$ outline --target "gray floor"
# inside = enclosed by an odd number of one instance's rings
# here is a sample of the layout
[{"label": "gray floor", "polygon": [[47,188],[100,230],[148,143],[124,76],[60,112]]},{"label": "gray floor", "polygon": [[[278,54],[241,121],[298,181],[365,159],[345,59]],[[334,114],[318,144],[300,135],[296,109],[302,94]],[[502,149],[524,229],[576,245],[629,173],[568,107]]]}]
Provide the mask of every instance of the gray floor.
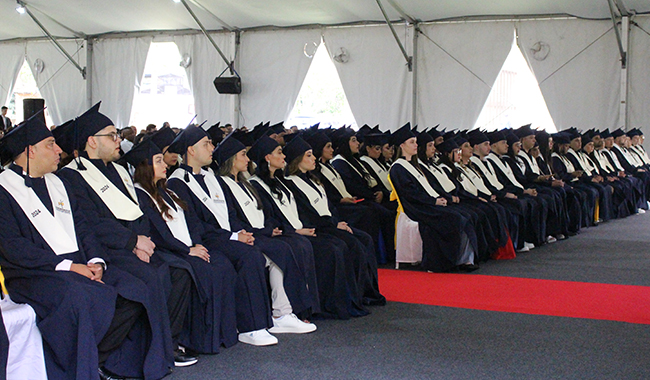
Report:
[{"label": "gray floor", "polygon": [[[374,307],[371,316],[347,321],[318,321],[318,332],[306,335],[278,335],[281,344],[273,347],[260,348],[239,344],[217,355],[201,357],[198,365],[178,369],[166,379],[380,379],[650,379],[650,326],[617,322],[484,311],[398,303],[393,302],[384,307]],[[646,252],[650,241],[650,213],[612,222],[585,230],[578,236],[519,255],[516,260],[485,263],[477,274],[650,286],[650,252]]]}]

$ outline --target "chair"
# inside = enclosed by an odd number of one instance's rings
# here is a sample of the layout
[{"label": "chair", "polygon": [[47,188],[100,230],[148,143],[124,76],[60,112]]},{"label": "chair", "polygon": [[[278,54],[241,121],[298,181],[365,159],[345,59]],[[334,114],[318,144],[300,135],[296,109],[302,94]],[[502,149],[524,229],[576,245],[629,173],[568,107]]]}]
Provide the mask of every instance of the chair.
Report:
[{"label": "chair", "polygon": [[408,217],[404,211],[398,196],[390,179],[390,174],[388,178],[392,188],[390,200],[397,200],[398,204],[396,220],[396,234],[395,238],[396,260],[395,268],[399,269],[399,263],[408,263],[415,264],[421,262],[422,258],[422,241],[419,229],[419,224]]},{"label": "chair", "polygon": [[12,301],[6,290],[4,282],[4,277],[0,269],[0,283],[4,297],[0,302],[0,310],[9,342],[9,350],[8,354],[6,376],[7,380],[15,379],[20,380],[28,379],[38,380],[42,379],[47,380],[47,376],[44,358],[42,339],[40,332],[36,324],[36,315],[32,307],[27,304],[18,304]]}]

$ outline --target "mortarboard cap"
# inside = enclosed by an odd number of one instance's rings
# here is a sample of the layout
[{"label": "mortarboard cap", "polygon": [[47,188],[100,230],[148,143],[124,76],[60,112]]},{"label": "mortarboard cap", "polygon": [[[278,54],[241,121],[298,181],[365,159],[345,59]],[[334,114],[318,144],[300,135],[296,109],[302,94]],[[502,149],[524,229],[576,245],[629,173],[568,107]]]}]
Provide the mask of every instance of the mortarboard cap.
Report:
[{"label": "mortarboard cap", "polygon": [[399,129],[391,134],[390,139],[390,144],[396,146],[400,145],[406,141],[411,138],[416,137],[411,130],[410,121],[403,126]]},{"label": "mortarboard cap", "polygon": [[122,159],[130,164],[134,167],[136,167],[142,162],[146,160],[150,165],[153,162],[152,157],[157,154],[161,154],[162,153],[161,149],[158,145],[154,143],[153,139],[149,138],[143,140],[139,143],[133,146],[132,149],[123,156]]},{"label": "mortarboard cap", "polygon": [[165,126],[156,132],[152,134],[150,138],[147,139],[151,140],[160,150],[162,150],[171,145],[171,144],[177,136],[175,132],[169,127]]},{"label": "mortarboard cap", "polygon": [[76,148],[80,150],[84,150],[88,137],[93,136],[106,127],[114,124],[110,118],[99,112],[101,101],[100,101],[80,116],[76,118],[75,123],[78,136],[78,142]]},{"label": "mortarboard cap", "polygon": [[218,165],[221,165],[225,162],[230,158],[235,155],[239,152],[246,149],[246,146],[240,141],[233,137],[234,133],[232,133],[223,140],[216,148],[213,152],[212,156],[213,160],[217,162]]},{"label": "mortarboard cap", "polygon": [[271,154],[280,144],[274,139],[266,135],[263,135],[255,142],[247,153],[247,154],[256,164],[262,161],[266,155]]},{"label": "mortarboard cap", "polygon": [[175,153],[183,155],[187,152],[187,148],[194,145],[204,138],[208,136],[205,130],[193,125],[189,125],[183,130],[178,134],[169,146],[168,151],[172,153]]},{"label": "mortarboard cap", "polygon": [[290,141],[284,148],[283,152],[285,155],[287,163],[290,163],[299,157],[312,148],[308,143],[299,136]]}]

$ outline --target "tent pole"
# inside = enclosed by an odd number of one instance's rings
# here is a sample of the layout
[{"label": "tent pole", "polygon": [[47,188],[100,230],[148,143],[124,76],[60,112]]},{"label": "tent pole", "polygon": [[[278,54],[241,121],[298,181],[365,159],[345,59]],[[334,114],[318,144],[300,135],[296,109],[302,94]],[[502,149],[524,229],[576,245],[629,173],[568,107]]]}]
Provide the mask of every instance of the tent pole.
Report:
[{"label": "tent pole", "polygon": [[92,85],[93,79],[92,77],[93,65],[94,41],[92,37],[87,37],[86,40],[86,94],[87,108],[90,108],[93,104],[93,100],[92,93],[93,89]]},{"label": "tent pole", "polygon": [[419,26],[417,22],[413,24],[414,31],[413,42],[412,69],[412,113],[411,122],[413,126],[417,125],[417,115],[418,93],[418,40],[420,31]]},{"label": "tent pole", "polygon": [[629,122],[628,105],[627,99],[629,90],[627,61],[629,45],[629,16],[623,16],[621,20],[621,40],[624,51],[624,55],[621,60],[620,93],[620,115],[619,120],[623,123],[622,127],[627,131]]},{"label": "tent pole", "polygon": [[[240,118],[241,112],[241,94],[236,94],[235,103],[234,107],[235,107],[234,111],[233,125],[237,128],[242,127]],[[239,57],[241,41],[241,30],[234,30],[235,38],[235,62],[237,62],[237,67],[239,67],[239,62],[240,58]]]},{"label": "tent pole", "polygon": [[393,26],[380,0],[376,0],[377,3],[384,17],[386,22],[396,41],[404,57],[407,62],[408,70],[412,72],[413,57],[408,55]]}]

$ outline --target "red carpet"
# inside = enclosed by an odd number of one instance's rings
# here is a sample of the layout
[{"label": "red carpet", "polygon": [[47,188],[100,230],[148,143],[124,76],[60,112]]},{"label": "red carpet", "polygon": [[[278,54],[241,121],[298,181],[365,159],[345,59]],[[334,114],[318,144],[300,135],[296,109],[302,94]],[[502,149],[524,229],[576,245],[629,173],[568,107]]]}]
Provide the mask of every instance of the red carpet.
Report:
[{"label": "red carpet", "polygon": [[379,288],[389,301],[494,311],[618,321],[641,324],[650,324],[650,287],[532,279],[495,276],[456,274],[436,274],[412,271],[379,269]]}]

